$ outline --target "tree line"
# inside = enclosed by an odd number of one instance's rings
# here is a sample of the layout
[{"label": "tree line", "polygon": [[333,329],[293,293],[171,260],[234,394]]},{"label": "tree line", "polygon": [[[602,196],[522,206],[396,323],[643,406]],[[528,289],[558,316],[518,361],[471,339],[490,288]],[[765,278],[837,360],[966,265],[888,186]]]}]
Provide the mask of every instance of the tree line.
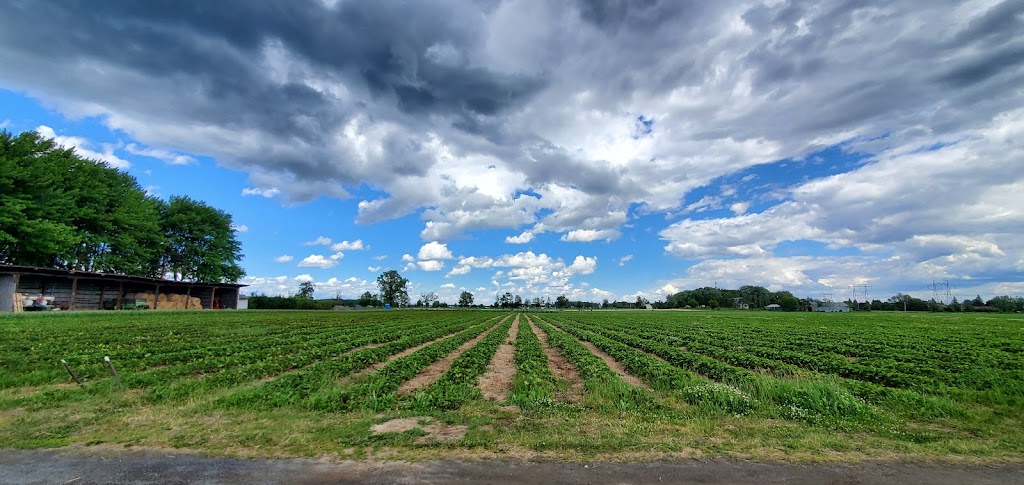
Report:
[{"label": "tree line", "polygon": [[167,276],[177,280],[234,283],[246,274],[238,263],[242,255],[229,214],[186,196],[172,196],[167,201],[146,194],[135,178],[102,162],[86,159],[35,132],[24,132],[16,136],[0,130],[0,264],[8,264],[161,278]]}]

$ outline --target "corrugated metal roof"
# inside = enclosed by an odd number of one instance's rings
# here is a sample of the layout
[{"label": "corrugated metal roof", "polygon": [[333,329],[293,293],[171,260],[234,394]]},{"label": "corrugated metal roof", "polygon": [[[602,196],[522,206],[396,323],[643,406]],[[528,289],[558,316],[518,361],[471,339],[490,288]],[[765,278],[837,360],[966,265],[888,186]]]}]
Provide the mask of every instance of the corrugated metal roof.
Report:
[{"label": "corrugated metal roof", "polygon": [[0,264],[0,274],[10,274],[33,275],[73,278],[74,277],[99,280],[169,285],[234,288],[241,288],[249,285],[225,283],[176,281],[159,278],[92,272],[25,266]]}]

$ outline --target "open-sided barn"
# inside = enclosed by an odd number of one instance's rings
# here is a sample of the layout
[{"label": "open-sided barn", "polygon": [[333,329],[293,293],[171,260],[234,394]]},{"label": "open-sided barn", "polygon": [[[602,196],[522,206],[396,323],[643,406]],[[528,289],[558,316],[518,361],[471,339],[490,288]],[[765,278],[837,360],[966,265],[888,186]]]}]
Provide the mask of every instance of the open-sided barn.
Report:
[{"label": "open-sided barn", "polygon": [[0,312],[19,311],[41,297],[48,308],[67,310],[91,310],[133,308],[164,309],[171,310],[228,308],[233,309],[238,307],[240,289],[246,285],[218,283],[186,282],[154,278],[66,270],[25,266],[0,265]]}]

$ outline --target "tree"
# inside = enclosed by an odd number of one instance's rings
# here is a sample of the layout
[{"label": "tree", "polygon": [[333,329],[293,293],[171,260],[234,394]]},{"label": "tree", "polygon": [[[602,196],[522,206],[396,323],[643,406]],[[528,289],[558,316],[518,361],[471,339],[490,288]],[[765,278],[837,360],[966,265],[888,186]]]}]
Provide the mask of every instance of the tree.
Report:
[{"label": "tree", "polygon": [[610,307],[610,304],[608,299],[603,299],[601,307],[602,309],[606,309]]},{"label": "tree", "polygon": [[408,305],[409,299],[407,288],[409,281],[401,276],[396,270],[390,270],[383,273],[377,278],[377,282],[380,293],[380,298],[383,303],[393,306],[404,306]]},{"label": "tree", "polygon": [[556,299],[556,300],[555,304],[556,308],[568,308],[570,304],[569,300],[564,296],[566,295],[559,295]]},{"label": "tree", "polygon": [[461,291],[458,302],[458,306],[463,307],[468,307],[472,305],[474,300],[473,294],[467,291]]},{"label": "tree", "polygon": [[0,263],[149,276],[157,272],[154,264],[162,238],[153,199],[147,197],[134,178],[101,162],[85,159],[34,132],[24,132],[16,137],[3,130],[0,134]]},{"label": "tree", "polygon": [[797,311],[800,307],[800,302],[795,296],[787,295],[780,298],[778,303],[783,311]]},{"label": "tree", "polygon": [[514,298],[514,302],[513,304],[515,308],[519,308],[522,307],[523,301],[520,295],[516,295]]},{"label": "tree", "polygon": [[716,300],[710,300],[708,304],[708,308],[709,307],[712,309],[716,309],[720,306],[718,301]]},{"label": "tree", "polygon": [[438,298],[435,292],[428,292],[421,294],[421,300],[424,306],[431,307],[434,303],[438,301]]},{"label": "tree", "polygon": [[313,283],[309,281],[303,281],[299,286],[299,292],[298,297],[305,299],[312,299],[315,291],[315,287]]},{"label": "tree", "polygon": [[649,301],[641,296],[637,296],[636,303],[635,301],[636,308],[645,308]]},{"label": "tree", "polygon": [[165,237],[165,246],[161,263],[164,271],[172,274],[174,279],[207,282],[235,283],[246,273],[236,263],[242,257],[240,244],[237,240],[230,215],[204,203],[185,196],[172,196],[166,204],[160,204],[160,225]]},{"label": "tree", "polygon": [[370,292],[366,290],[360,297],[357,303],[361,306],[367,307],[374,306],[378,306],[379,302],[377,297]]}]

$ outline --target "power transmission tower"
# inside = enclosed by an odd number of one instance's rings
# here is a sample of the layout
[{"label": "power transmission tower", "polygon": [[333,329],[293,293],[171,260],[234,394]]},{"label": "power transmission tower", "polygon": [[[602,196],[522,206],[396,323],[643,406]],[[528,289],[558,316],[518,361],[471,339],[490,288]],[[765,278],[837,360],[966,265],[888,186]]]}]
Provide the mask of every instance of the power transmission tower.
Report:
[{"label": "power transmission tower", "polygon": [[933,300],[944,305],[950,303],[952,300],[952,293],[950,284],[948,279],[945,280],[940,282],[940,281],[933,280],[931,287],[933,292]]},{"label": "power transmission tower", "polygon": [[851,284],[849,286],[852,294],[851,301],[856,302],[864,302],[870,304],[868,293],[869,288],[870,290],[870,285],[866,284]]}]

